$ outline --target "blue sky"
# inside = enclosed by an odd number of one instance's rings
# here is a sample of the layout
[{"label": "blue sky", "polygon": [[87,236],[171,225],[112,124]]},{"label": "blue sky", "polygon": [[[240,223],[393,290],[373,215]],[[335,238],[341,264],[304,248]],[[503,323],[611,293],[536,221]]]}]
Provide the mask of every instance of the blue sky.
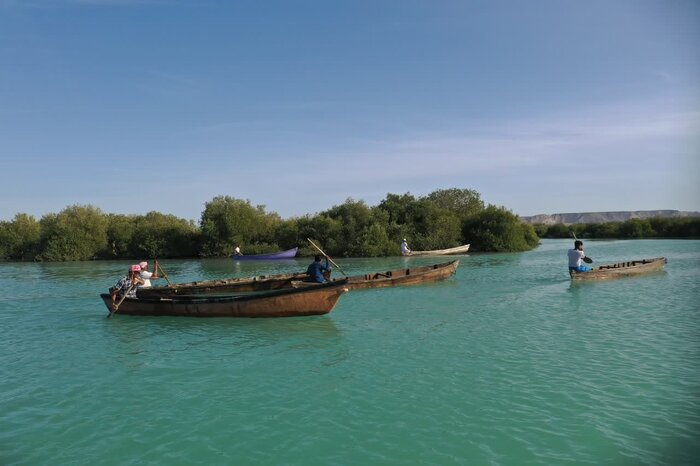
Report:
[{"label": "blue sky", "polygon": [[486,202],[506,206],[518,214],[660,209],[700,210],[700,2],[689,0],[494,1],[490,0],[315,1],[99,0],[0,0],[0,220],[9,220],[19,211],[39,217],[74,204],[92,204],[109,213],[145,213],[152,210],[198,220],[206,202],[221,194],[249,200],[287,218],[322,211],[351,197],[375,205],[389,193],[423,195],[439,188],[475,188]]}]

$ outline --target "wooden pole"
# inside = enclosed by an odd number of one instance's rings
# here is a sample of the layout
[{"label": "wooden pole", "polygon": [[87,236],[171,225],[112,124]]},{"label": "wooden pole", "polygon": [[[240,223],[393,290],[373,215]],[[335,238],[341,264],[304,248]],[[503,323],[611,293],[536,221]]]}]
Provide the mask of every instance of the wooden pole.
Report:
[{"label": "wooden pole", "polygon": [[332,264],[340,270],[347,278],[348,276],[341,267],[332,260],[324,251],[311,240],[308,237],[307,240],[308,241],[322,254],[328,259],[331,264]]},{"label": "wooden pole", "polygon": [[127,296],[129,294],[128,293],[137,285],[132,283],[119,301],[110,312],[110,314],[106,317],[110,319],[113,315],[118,309]]},{"label": "wooden pole", "polygon": [[168,284],[168,285],[172,285],[171,281],[170,281],[168,276],[166,272],[162,269],[162,267],[156,258],[155,263],[156,261],[156,273],[158,269],[159,269],[163,275],[163,276],[166,280]]}]

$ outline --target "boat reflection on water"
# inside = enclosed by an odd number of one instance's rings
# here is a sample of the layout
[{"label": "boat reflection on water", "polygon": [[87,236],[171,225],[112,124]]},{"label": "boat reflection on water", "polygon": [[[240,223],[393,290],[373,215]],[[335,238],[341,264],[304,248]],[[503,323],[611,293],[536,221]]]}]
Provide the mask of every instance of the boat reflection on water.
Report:
[{"label": "boat reflection on water", "polygon": [[338,346],[338,351],[342,352],[343,333],[328,314],[307,318],[285,319],[239,319],[221,318],[199,319],[185,319],[174,317],[143,317],[136,319],[105,319],[104,338],[112,341],[113,351],[110,356],[129,367],[152,365],[153,358],[160,360],[176,360],[182,352],[188,353],[188,360],[198,353],[210,360],[229,358],[244,353],[273,350],[286,351],[304,351],[316,348],[329,348]]}]

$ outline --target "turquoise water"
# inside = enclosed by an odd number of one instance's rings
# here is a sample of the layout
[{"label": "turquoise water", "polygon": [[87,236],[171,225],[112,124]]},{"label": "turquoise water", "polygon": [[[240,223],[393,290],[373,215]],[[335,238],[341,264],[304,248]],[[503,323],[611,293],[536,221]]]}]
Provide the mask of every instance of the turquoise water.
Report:
[{"label": "turquoise water", "polygon": [[[463,257],[456,276],[448,281],[420,287],[356,291],[344,295],[332,313],[325,316],[271,319],[200,319],[115,316],[111,321],[97,294],[113,284],[128,264],[121,262],[42,264],[0,264],[0,464],[405,464],[578,465],[695,464],[700,456],[700,320],[699,291],[700,241],[651,240],[586,242],[587,253],[599,263],[660,256],[670,259],[663,273],[608,282],[571,284],[566,270],[566,250],[572,241],[544,240],[537,250],[520,254],[474,254]],[[164,262],[167,273],[176,281],[299,270],[306,267],[306,260],[277,263],[238,263],[228,260]],[[438,261],[429,257],[339,260],[346,273],[372,272]]]}]

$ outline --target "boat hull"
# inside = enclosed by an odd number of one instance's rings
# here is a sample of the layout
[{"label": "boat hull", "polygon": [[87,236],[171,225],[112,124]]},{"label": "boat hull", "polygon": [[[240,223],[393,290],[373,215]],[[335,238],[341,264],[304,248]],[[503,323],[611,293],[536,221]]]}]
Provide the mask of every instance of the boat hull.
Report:
[{"label": "boat hull", "polygon": [[[390,271],[380,273],[352,276],[341,280],[347,280],[347,288],[350,290],[357,290],[388,287],[395,286],[407,286],[424,284],[446,279],[454,275],[459,264],[459,259],[445,263]],[[304,282],[294,282],[293,286],[297,288],[318,286],[320,284]]]},{"label": "boat hull", "polygon": [[470,244],[459,246],[458,247],[438,250],[422,251],[413,251],[406,256],[425,256],[442,255],[446,255],[465,254],[470,249]]},{"label": "boat hull", "polygon": [[570,271],[570,276],[573,281],[602,280],[612,279],[630,276],[640,275],[661,270],[667,262],[667,258],[661,257],[659,258],[645,259],[600,266],[588,272],[580,272]]},{"label": "boat hull", "polygon": [[254,260],[272,260],[291,259],[295,257],[299,248],[297,247],[284,251],[273,253],[268,254],[248,255],[234,255],[230,257],[235,260],[239,261]]},{"label": "boat hull", "polygon": [[369,274],[349,277],[347,287],[352,290],[378,288],[396,286],[403,286],[418,285],[443,280],[448,278],[454,275],[459,264],[459,260],[455,260],[446,263],[395,270],[382,273]]},{"label": "boat hull", "polygon": [[[127,298],[120,305],[116,314],[148,316],[224,317],[284,317],[328,314],[332,310],[342,294],[348,290],[345,280],[309,289],[289,289],[269,291],[263,293],[229,296],[198,297],[154,298],[145,299]],[[104,303],[111,312],[111,298],[109,294],[101,294]]]},{"label": "boat hull", "polygon": [[[298,274],[286,274],[256,277],[205,281],[180,284],[162,287],[142,288],[137,291],[137,297],[142,298],[163,298],[192,297],[206,294],[210,295],[240,293],[292,288],[305,288],[322,286],[317,283],[304,281],[308,276],[304,273]],[[364,289],[394,286],[402,286],[417,285],[446,279],[454,275],[459,264],[459,260],[455,260],[445,263],[401,269],[377,273],[352,276],[346,279],[339,279],[333,282],[347,280],[346,288],[351,289]]]},{"label": "boat hull", "polygon": [[261,276],[213,280],[176,284],[161,287],[139,288],[137,291],[137,297],[141,299],[148,298],[170,298],[178,296],[182,296],[236,292],[242,292],[265,291],[288,288],[292,288],[292,281],[296,281],[303,280],[307,277],[306,273],[294,273],[266,276]]}]

